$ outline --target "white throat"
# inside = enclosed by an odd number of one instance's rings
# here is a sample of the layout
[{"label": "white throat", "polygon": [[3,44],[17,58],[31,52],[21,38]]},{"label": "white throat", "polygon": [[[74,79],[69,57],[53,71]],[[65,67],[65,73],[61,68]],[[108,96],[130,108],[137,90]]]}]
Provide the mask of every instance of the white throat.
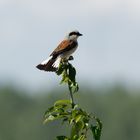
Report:
[{"label": "white throat", "polygon": [[65,38],[65,39],[75,41],[77,41],[78,37],[77,35],[70,35],[72,36],[67,35]]}]

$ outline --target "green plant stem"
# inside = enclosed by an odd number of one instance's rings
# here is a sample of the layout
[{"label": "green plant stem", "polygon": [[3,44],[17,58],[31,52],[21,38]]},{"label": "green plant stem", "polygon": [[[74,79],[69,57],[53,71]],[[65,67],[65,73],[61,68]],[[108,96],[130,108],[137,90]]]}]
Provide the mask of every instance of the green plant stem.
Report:
[{"label": "green plant stem", "polygon": [[70,99],[71,97],[70,101],[71,99],[72,109],[73,109],[75,105],[73,95],[70,85],[69,81],[68,84],[68,86],[70,94]]},{"label": "green plant stem", "polygon": [[[62,76],[61,84],[64,83],[68,86],[70,99],[68,100],[60,100],[55,102],[54,105],[55,106],[50,107],[45,113],[45,117],[44,122],[47,123],[47,122],[56,120],[61,119],[64,121],[62,122],[68,122],[69,126],[71,126],[71,131],[70,138],[66,137],[68,136],[62,136],[64,135],[57,136],[57,140],[86,140],[87,138],[88,131],[91,131],[93,136],[93,139],[96,140],[100,140],[101,132],[102,128],[102,124],[100,120],[95,116],[86,112],[81,108],[79,108],[77,104],[74,103],[74,93],[77,92],[78,92],[79,88],[78,83],[77,83],[75,78],[76,74],[76,71],[74,67],[67,61],[63,61],[60,66],[56,74]],[[91,120],[96,122],[95,124],[91,124]]]}]

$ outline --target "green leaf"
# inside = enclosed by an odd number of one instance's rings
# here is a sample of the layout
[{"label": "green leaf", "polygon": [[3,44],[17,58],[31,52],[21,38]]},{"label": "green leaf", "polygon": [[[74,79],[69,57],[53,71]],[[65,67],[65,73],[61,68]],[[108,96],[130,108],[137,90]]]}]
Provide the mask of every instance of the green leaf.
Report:
[{"label": "green leaf", "polygon": [[75,90],[74,88],[74,92],[78,92],[79,88],[79,86],[77,82],[76,82],[74,86]]},{"label": "green leaf", "polygon": [[71,137],[72,139],[75,135],[79,136],[80,133],[83,128],[83,122],[81,121],[78,122],[73,124],[71,132]]},{"label": "green leaf", "polygon": [[57,71],[56,72],[57,75],[61,75],[64,71],[68,69],[68,63],[66,62],[61,62]]},{"label": "green leaf", "polygon": [[57,140],[68,140],[70,139],[65,136],[57,136]]},{"label": "green leaf", "polygon": [[57,75],[61,75],[63,72],[63,68],[59,68],[58,72],[57,70],[56,73]]},{"label": "green leaf", "polygon": [[75,83],[75,81],[76,71],[74,67],[69,63],[68,67],[69,69],[69,77],[72,82]]},{"label": "green leaf", "polygon": [[60,83],[60,84],[64,83],[68,83],[69,79],[67,72],[67,70],[64,70],[62,74],[62,79]]},{"label": "green leaf", "polygon": [[77,131],[81,131],[79,130],[83,129],[83,123],[84,122],[80,121],[76,123],[76,127]]},{"label": "green leaf", "polygon": [[78,140],[79,136],[78,135],[74,135],[71,139],[70,137],[70,140]]},{"label": "green leaf", "polygon": [[47,123],[47,122],[55,120],[55,117],[52,115],[49,116],[45,119],[43,123]]},{"label": "green leaf", "polygon": [[48,123],[47,122],[62,118],[67,118],[70,113],[68,110],[69,108],[70,110],[71,104],[69,100],[60,100],[56,102],[55,101],[55,105],[47,110],[45,113],[44,119],[44,123]]},{"label": "green leaf", "polygon": [[80,121],[82,121],[80,120],[84,117],[82,115],[78,115],[75,117],[75,121],[76,123]]},{"label": "green leaf", "polygon": [[64,105],[68,106],[72,104],[71,103],[70,100],[59,100],[55,102],[54,106]]},{"label": "green leaf", "polygon": [[97,117],[95,118],[100,129],[102,129],[102,121],[101,123],[100,119],[98,119]]},{"label": "green leaf", "polygon": [[48,113],[52,112],[54,109],[54,107],[52,107],[48,108],[48,109],[44,114],[44,116],[48,115]]},{"label": "green leaf", "polygon": [[94,139],[96,140],[100,140],[102,128],[102,123],[101,122],[98,118],[94,118],[96,119],[96,124],[98,125],[95,126],[91,125],[90,129],[91,129],[93,136]]},{"label": "green leaf", "polygon": [[53,121],[58,119],[62,119],[68,117],[66,116],[70,114],[63,112],[64,113],[58,112],[54,112],[54,115],[52,112],[52,114],[45,117],[44,122],[45,123],[50,122],[48,121]]},{"label": "green leaf", "polygon": [[82,135],[77,139],[80,140],[86,140],[86,135],[82,134],[84,135]]}]

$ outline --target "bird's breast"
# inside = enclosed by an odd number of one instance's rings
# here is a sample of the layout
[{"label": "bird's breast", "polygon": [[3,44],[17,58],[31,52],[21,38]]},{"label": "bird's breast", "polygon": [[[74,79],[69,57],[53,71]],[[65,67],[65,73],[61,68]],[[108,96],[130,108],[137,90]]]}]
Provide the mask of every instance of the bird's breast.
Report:
[{"label": "bird's breast", "polygon": [[77,44],[75,47],[70,50],[65,52],[62,54],[61,53],[61,58],[68,58],[74,53],[78,46]]}]

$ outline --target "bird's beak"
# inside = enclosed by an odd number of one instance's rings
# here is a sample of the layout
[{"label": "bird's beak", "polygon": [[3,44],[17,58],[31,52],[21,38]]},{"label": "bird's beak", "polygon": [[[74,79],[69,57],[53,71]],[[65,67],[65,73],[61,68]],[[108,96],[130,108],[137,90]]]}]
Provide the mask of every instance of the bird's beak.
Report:
[{"label": "bird's beak", "polygon": [[78,36],[83,36],[83,34],[79,33]]}]

